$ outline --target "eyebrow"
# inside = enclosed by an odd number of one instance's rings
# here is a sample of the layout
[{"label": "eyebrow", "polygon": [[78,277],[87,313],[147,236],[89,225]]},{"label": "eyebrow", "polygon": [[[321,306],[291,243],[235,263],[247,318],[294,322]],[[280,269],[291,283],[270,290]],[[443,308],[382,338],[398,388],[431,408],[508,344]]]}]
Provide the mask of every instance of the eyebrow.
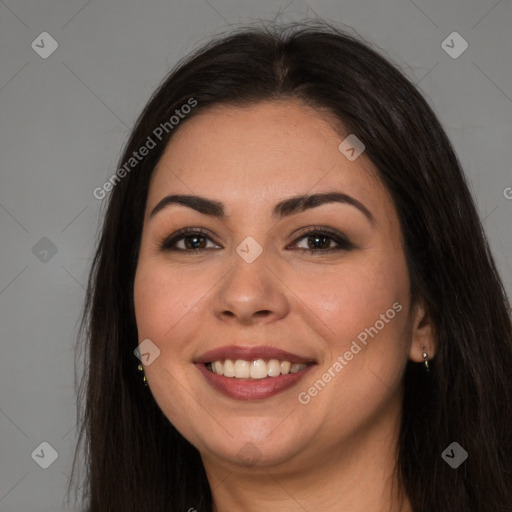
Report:
[{"label": "eyebrow", "polygon": [[[329,203],[340,203],[352,205],[363,213],[369,221],[373,224],[375,219],[369,210],[360,202],[354,198],[346,194],[337,192],[328,192],[309,195],[301,195],[292,197],[279,202],[275,206],[272,213],[272,219],[278,220],[291,215]],[[179,204],[193,209],[203,214],[225,219],[226,218],[224,206],[221,202],[196,195],[169,195],[160,200],[150,213],[150,218],[152,218],[159,212],[170,205],[175,204]]]}]

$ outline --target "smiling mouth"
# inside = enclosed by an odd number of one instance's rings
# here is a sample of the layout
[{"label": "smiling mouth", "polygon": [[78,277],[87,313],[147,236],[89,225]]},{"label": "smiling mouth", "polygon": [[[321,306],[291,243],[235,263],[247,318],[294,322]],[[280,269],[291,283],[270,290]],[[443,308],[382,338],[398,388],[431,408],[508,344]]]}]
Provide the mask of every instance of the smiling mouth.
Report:
[{"label": "smiling mouth", "polygon": [[258,380],[278,377],[282,375],[295,374],[314,364],[313,361],[305,363],[291,363],[290,361],[274,359],[257,359],[251,360],[235,359],[227,359],[223,360],[218,360],[205,363],[206,369],[210,372],[222,376],[235,379]]}]

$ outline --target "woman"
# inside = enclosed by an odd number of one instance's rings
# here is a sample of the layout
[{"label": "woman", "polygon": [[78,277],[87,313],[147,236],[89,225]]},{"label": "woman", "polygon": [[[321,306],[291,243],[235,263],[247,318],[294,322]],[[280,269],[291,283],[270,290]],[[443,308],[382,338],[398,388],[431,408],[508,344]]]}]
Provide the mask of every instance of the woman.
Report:
[{"label": "woman", "polygon": [[90,278],[82,326],[86,334],[88,375],[80,440],[86,440],[90,512],[109,511],[415,511],[512,511],[512,349],[510,309],[460,165],[438,120],[417,90],[396,68],[367,45],[327,24],[244,29],[210,43],[179,64],[154,94],[138,120],[115,175],[94,193],[99,198],[111,194]]}]

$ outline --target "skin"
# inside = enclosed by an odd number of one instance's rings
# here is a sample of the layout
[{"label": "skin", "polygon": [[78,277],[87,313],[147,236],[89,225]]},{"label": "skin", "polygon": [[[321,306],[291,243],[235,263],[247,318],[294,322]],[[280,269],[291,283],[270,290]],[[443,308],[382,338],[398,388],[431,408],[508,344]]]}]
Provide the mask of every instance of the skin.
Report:
[{"label": "skin", "polygon": [[[407,361],[422,362],[422,343],[431,358],[435,351],[433,330],[422,304],[411,305],[408,274],[399,222],[392,200],[364,153],[351,162],[337,148],[345,136],[329,116],[296,100],[280,100],[244,107],[214,106],[186,121],[173,136],[151,179],[133,295],[140,343],[148,337],[162,352],[145,370],[151,393],[166,416],[201,454],[213,494],[215,510],[224,512],[245,511],[411,511],[407,498],[399,506],[393,471],[401,411],[402,379]],[[273,397],[256,401],[233,400],[215,391],[191,361],[208,350],[229,344],[270,345],[314,359],[318,364],[295,386]],[[276,221],[269,216],[275,203],[292,196],[332,191],[344,192],[364,204],[374,218],[373,224],[352,204],[330,203]],[[337,374],[333,379],[304,406],[298,400],[298,394],[308,390],[348,349],[361,332],[373,325],[397,302],[403,307]],[[149,213],[166,194],[198,194],[224,203],[227,216],[223,221],[181,205],[170,205],[150,219]],[[205,250],[162,251],[158,244],[180,228],[203,228],[210,234],[198,240]],[[325,226],[344,234],[356,248],[329,252],[324,248],[338,245],[332,238],[313,246],[314,237],[296,236],[299,228]],[[235,250],[248,235],[254,238],[264,251],[254,262],[248,264]],[[255,458],[247,465],[237,456],[247,443],[254,445]],[[300,253],[299,248],[321,247],[316,254]],[[175,246],[184,250],[186,240],[180,239]]]}]

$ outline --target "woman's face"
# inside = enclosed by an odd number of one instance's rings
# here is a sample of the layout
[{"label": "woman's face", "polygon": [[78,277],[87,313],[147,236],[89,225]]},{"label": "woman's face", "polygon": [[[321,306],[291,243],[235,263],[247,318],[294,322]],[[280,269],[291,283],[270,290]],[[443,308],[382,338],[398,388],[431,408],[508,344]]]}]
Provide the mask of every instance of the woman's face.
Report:
[{"label": "woman's face", "polygon": [[[139,343],[149,339],[144,346],[151,355],[145,371],[152,394],[166,417],[201,453],[204,463],[272,465],[290,463],[296,469],[340,451],[348,442],[397,425],[401,401],[401,380],[408,357],[416,357],[420,347],[412,349],[414,317],[410,309],[409,280],[397,216],[388,192],[373,173],[364,152],[354,160],[351,149],[338,149],[345,137],[338,134],[327,117],[297,101],[279,100],[244,108],[224,106],[203,111],[180,126],[156,168],[150,185],[134,289]],[[170,202],[151,212],[168,195],[198,196],[217,205],[209,210]],[[295,208],[293,197],[340,193],[341,201],[305,202],[305,208]],[[171,240],[174,232],[189,227],[191,232]],[[276,208],[281,202],[293,200],[286,207]]]}]

